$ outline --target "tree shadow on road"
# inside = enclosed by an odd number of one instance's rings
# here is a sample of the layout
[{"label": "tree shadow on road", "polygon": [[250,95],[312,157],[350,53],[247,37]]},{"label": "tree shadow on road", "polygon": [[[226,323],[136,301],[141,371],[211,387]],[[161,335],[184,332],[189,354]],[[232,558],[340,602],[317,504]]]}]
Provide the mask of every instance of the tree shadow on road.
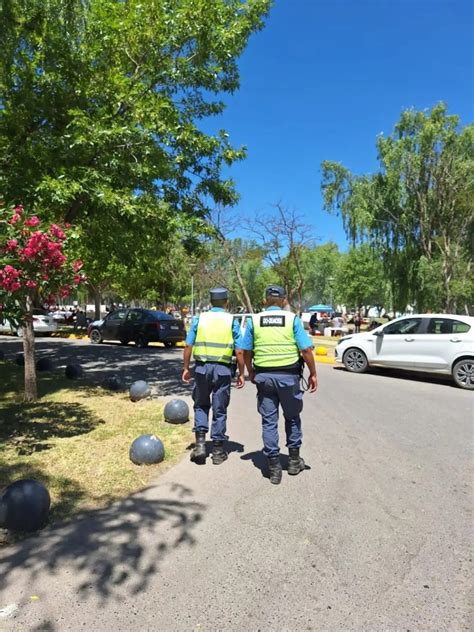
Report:
[{"label": "tree shadow on road", "polygon": [[193,491],[181,485],[172,484],[166,497],[155,497],[156,489],[148,488],[106,508],[82,513],[69,522],[43,530],[37,537],[30,538],[8,549],[3,549],[0,558],[0,592],[16,581],[17,572],[29,586],[39,582],[45,585],[49,577],[65,571],[71,588],[83,598],[97,598],[103,602],[113,599],[118,601],[126,597],[135,595],[146,588],[150,580],[160,569],[160,565],[168,553],[181,546],[193,547],[196,543],[193,531],[202,518],[205,506],[192,500]]},{"label": "tree shadow on road", "polygon": [[[88,383],[101,385],[107,377],[118,375],[128,388],[135,380],[145,380],[151,385],[157,396],[190,396],[192,387],[182,382],[182,350],[178,348],[174,349],[165,349],[161,347],[150,347],[143,349],[113,343],[96,345],[74,343],[64,340],[50,340],[38,339],[36,343],[36,358],[47,357],[52,361],[53,371],[50,376],[64,375],[64,367],[68,364],[80,364],[84,370],[84,378]],[[22,351],[21,343],[14,339],[1,341],[6,360],[14,361],[16,354]],[[65,386],[51,378],[46,385],[46,392],[53,392]],[[70,385],[75,383],[79,386],[81,382],[75,382],[71,380]],[[42,378],[48,374],[41,373]]]}]

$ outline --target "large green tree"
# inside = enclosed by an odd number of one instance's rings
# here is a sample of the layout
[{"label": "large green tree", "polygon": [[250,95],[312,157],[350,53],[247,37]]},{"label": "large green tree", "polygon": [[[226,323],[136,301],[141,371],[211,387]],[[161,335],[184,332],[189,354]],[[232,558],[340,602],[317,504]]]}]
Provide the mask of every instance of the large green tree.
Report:
[{"label": "large green tree", "polygon": [[430,111],[407,110],[403,112],[392,134],[386,138],[381,136],[376,140],[381,169],[376,174],[357,176],[338,163],[324,161],[322,189],[327,210],[341,213],[347,233],[353,242],[368,240],[382,255],[387,277],[391,284],[394,306],[398,309],[404,309],[408,303],[414,303],[420,311],[427,308],[451,311],[468,308],[473,305],[472,283],[468,289],[464,282],[472,269],[474,217],[474,124],[461,128],[457,116],[448,115],[446,106],[440,103]]},{"label": "large green tree", "polygon": [[[200,128],[201,120],[224,111],[222,96],[239,88],[238,60],[251,34],[261,28],[271,0],[96,0],[0,0],[0,194],[7,201],[20,201],[45,216],[78,224],[92,252],[101,247],[109,255],[119,239],[101,238],[106,232],[125,233],[124,224],[141,222],[143,235],[152,223],[163,230],[161,254],[166,255],[170,218],[197,232],[210,203],[232,204],[237,197],[231,181],[221,176],[221,168],[243,158],[245,149],[232,147],[225,131],[207,135]],[[127,252],[134,258],[130,243]],[[105,266],[95,266],[97,272]]]}]

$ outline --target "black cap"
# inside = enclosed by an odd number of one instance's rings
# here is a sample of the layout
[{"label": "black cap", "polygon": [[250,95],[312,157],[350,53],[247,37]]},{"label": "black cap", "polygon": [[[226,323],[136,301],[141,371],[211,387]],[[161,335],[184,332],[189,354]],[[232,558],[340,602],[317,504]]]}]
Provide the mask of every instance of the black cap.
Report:
[{"label": "black cap", "polygon": [[276,285],[271,285],[266,288],[265,293],[266,297],[286,298],[286,292],[284,288],[280,286]]},{"label": "black cap", "polygon": [[225,288],[221,287],[217,287],[210,290],[210,299],[211,301],[218,300],[227,300],[229,297],[228,290]]}]

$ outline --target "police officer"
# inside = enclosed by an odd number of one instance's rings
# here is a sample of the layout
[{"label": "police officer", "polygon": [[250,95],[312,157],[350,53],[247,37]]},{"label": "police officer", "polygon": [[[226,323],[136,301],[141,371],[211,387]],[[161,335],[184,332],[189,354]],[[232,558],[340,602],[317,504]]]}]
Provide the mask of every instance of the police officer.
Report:
[{"label": "police officer", "polygon": [[[206,460],[206,434],[209,428],[208,418],[212,400],[212,417],[211,438],[213,442],[212,455],[212,464],[222,464],[228,457],[224,444],[226,438],[227,408],[229,404],[232,372],[232,361],[234,345],[240,334],[239,324],[228,311],[228,291],[224,288],[215,288],[210,291],[210,300],[212,307],[209,312],[202,313],[194,318],[187,336],[183,357],[184,367],[182,378],[185,383],[189,383],[191,378],[189,367],[192,354],[195,361],[193,397],[194,403],[194,429],[196,440],[195,446],[191,453],[191,461],[203,465]],[[239,354],[238,362],[239,374],[236,385],[239,389],[244,386],[244,363],[242,354]]]},{"label": "police officer", "polygon": [[299,453],[302,442],[301,420],[300,415],[303,405],[303,396],[300,386],[301,372],[305,362],[309,369],[309,388],[312,393],[317,390],[317,377],[312,343],[305,331],[300,319],[293,313],[284,309],[286,302],[286,292],[281,286],[273,285],[266,288],[266,309],[249,319],[244,336],[239,340],[237,358],[242,348],[249,376],[257,387],[258,410],[262,417],[263,450],[268,460],[271,484],[280,484],[282,476],[282,469],[279,456],[278,413],[280,404],[284,413],[287,444],[289,451],[288,475],[296,475],[305,469],[305,464]]}]

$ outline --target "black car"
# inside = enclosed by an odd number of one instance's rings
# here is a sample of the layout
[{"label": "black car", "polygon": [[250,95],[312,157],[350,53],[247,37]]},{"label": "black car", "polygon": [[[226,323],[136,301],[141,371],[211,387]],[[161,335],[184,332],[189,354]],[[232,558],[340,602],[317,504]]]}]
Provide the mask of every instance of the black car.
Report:
[{"label": "black car", "polygon": [[151,342],[162,342],[167,347],[172,347],[178,342],[185,341],[186,333],[183,322],[163,312],[138,308],[112,310],[103,320],[91,322],[88,328],[88,334],[91,342],[97,344],[107,340],[118,340],[121,344],[126,345],[132,340],[137,347],[145,347]]}]

